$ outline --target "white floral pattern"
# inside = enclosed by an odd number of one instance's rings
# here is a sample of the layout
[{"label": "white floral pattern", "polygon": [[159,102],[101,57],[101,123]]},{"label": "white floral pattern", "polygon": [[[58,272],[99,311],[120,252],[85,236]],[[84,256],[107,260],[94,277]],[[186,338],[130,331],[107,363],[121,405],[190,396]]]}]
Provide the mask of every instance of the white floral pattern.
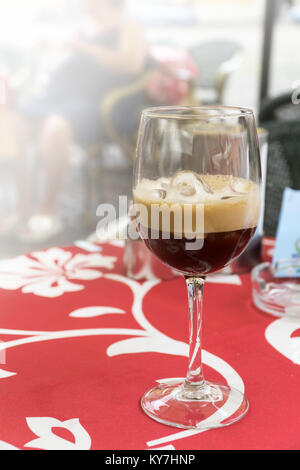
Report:
[{"label": "white floral pattern", "polygon": [[[81,424],[78,418],[63,421],[50,417],[28,417],[26,420],[27,424],[30,429],[38,438],[31,441],[25,444],[24,447],[33,449],[46,450],[90,450],[92,444],[90,435]],[[73,435],[74,443],[57,435],[53,431],[54,428],[64,429],[70,432]],[[22,450],[4,441],[0,440],[0,451],[4,450],[8,451],[15,450]]]},{"label": "white floral pattern", "polygon": [[58,248],[52,248],[45,251],[32,253],[30,256],[21,256],[13,259],[0,261],[0,288],[8,290],[16,290],[21,289],[24,294],[30,293],[38,296],[52,298],[58,297],[68,292],[74,292],[83,290],[85,286],[71,281],[83,281],[94,280],[102,277],[102,273],[98,268],[113,269],[117,258],[103,255],[98,253],[88,254],[77,254],[73,256],[71,252]]},{"label": "white floral pattern", "polygon": [[[113,269],[116,258],[110,257],[97,253],[75,255],[65,250],[56,248],[43,252],[34,253],[29,256],[23,256],[10,261],[0,262],[0,288],[13,290],[21,289],[24,294],[31,292],[42,297],[56,297],[68,292],[81,290],[85,287],[71,281],[98,279],[103,276],[108,281],[126,285],[132,293],[131,315],[140,327],[135,329],[130,328],[104,327],[77,330],[41,331],[32,331],[0,329],[0,334],[21,337],[0,343],[0,352],[28,344],[58,340],[64,338],[76,338],[94,336],[109,336],[115,339],[107,348],[108,357],[150,352],[188,357],[188,345],[164,334],[151,323],[145,314],[143,308],[145,298],[161,281],[153,280],[142,283],[119,274],[108,272],[102,273],[99,268]],[[82,426],[78,418],[65,421],[49,417],[27,418],[27,425],[37,437],[23,446],[27,448],[51,450],[91,449],[91,436]],[[231,366],[220,358],[204,350],[203,355],[203,362],[223,376],[226,382],[239,390],[244,391],[243,380]],[[111,306],[95,305],[88,305],[67,313],[70,318],[85,319],[99,317],[106,315],[117,315],[129,313],[128,308],[125,310]],[[197,434],[198,430],[184,430],[146,442],[147,448],[174,449],[173,441]],[[220,422],[223,418],[223,410],[234,414],[240,404],[230,398],[219,412]],[[72,442],[61,437],[55,432],[55,428],[62,428],[70,432],[74,438]],[[5,380],[19,372],[0,370],[0,379]],[[0,440],[0,449],[10,449],[12,445]],[[241,281],[237,277],[233,283],[239,285]],[[224,277],[221,282],[227,282],[228,277]],[[124,337],[119,341],[116,337]],[[161,379],[162,383],[169,379]]]},{"label": "white floral pattern", "polygon": [[284,356],[295,364],[300,366],[300,339],[298,336],[294,337],[292,336],[294,332],[298,330],[300,326],[299,318],[285,317],[287,318],[280,318],[270,323],[265,332],[265,337],[269,344],[276,350]]},{"label": "white floral pattern", "polygon": [[[28,426],[38,438],[31,441],[24,445],[25,447],[46,450],[90,450],[91,446],[91,439],[88,433],[80,423],[79,419],[72,419],[65,421],[61,421],[57,419],[49,417],[34,417],[26,419]],[[56,435],[52,431],[53,428],[61,428],[66,430],[73,434],[76,442],[73,443]]]}]

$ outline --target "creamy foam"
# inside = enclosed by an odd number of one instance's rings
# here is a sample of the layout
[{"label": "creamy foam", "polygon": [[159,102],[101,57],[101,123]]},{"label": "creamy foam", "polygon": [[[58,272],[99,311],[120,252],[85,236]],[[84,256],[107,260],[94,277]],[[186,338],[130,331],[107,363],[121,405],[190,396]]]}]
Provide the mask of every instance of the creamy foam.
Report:
[{"label": "creamy foam", "polygon": [[143,226],[156,230],[165,231],[165,223],[169,217],[169,232],[189,234],[193,233],[199,236],[204,234],[226,232],[256,227],[258,223],[260,208],[259,186],[251,181],[241,178],[225,175],[199,175],[190,171],[180,171],[170,178],[160,178],[156,180],[143,179],[139,182],[134,191],[134,203],[142,205],[146,209],[140,212],[139,221]]}]

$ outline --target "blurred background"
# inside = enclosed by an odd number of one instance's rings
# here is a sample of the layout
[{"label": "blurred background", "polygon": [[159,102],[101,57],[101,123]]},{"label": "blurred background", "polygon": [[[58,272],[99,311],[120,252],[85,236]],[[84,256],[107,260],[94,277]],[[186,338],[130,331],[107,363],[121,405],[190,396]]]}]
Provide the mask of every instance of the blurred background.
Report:
[{"label": "blurred background", "polygon": [[283,187],[288,186],[300,189],[299,151],[300,129],[300,0],[8,0],[0,0],[0,259],[54,245],[68,245],[86,238],[95,230],[97,222],[96,209],[99,204],[106,202],[118,205],[118,195],[131,195],[132,168],[137,131],[141,110],[147,106],[182,104],[220,104],[246,106],[254,109],[260,126],[269,131],[269,157],[266,196],[265,235],[275,235]]}]

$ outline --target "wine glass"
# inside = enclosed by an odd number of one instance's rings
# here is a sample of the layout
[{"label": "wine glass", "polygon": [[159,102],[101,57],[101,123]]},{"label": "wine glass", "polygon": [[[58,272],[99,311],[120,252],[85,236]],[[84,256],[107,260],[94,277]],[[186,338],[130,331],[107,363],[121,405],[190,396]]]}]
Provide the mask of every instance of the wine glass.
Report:
[{"label": "wine glass", "polygon": [[188,293],[190,326],[188,370],[185,381],[168,384],[161,384],[144,394],[141,400],[142,407],[146,414],[159,422],[181,428],[207,429],[229,425],[243,417],[248,409],[248,401],[242,393],[229,386],[209,382],[204,379],[201,356],[201,344],[203,290],[206,276],[227,266],[243,252],[255,233],[260,213],[260,188],[261,174],[259,149],[255,119],[251,110],[242,108],[220,106],[204,107],[162,107],[146,109],[142,114],[137,147],[133,194],[138,230],[147,247],[163,262],[185,276]]}]

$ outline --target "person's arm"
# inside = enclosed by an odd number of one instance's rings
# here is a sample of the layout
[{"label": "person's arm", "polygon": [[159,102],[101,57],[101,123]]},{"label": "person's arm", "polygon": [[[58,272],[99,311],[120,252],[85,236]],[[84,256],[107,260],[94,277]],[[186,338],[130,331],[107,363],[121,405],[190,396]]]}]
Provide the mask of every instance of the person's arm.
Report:
[{"label": "person's arm", "polygon": [[146,46],[143,35],[139,27],[134,24],[129,24],[124,26],[120,36],[120,40],[117,49],[113,50],[100,45],[95,45],[80,39],[73,42],[73,48],[93,58],[104,66],[124,74],[131,74],[135,75],[142,71],[145,62],[146,54]]}]

